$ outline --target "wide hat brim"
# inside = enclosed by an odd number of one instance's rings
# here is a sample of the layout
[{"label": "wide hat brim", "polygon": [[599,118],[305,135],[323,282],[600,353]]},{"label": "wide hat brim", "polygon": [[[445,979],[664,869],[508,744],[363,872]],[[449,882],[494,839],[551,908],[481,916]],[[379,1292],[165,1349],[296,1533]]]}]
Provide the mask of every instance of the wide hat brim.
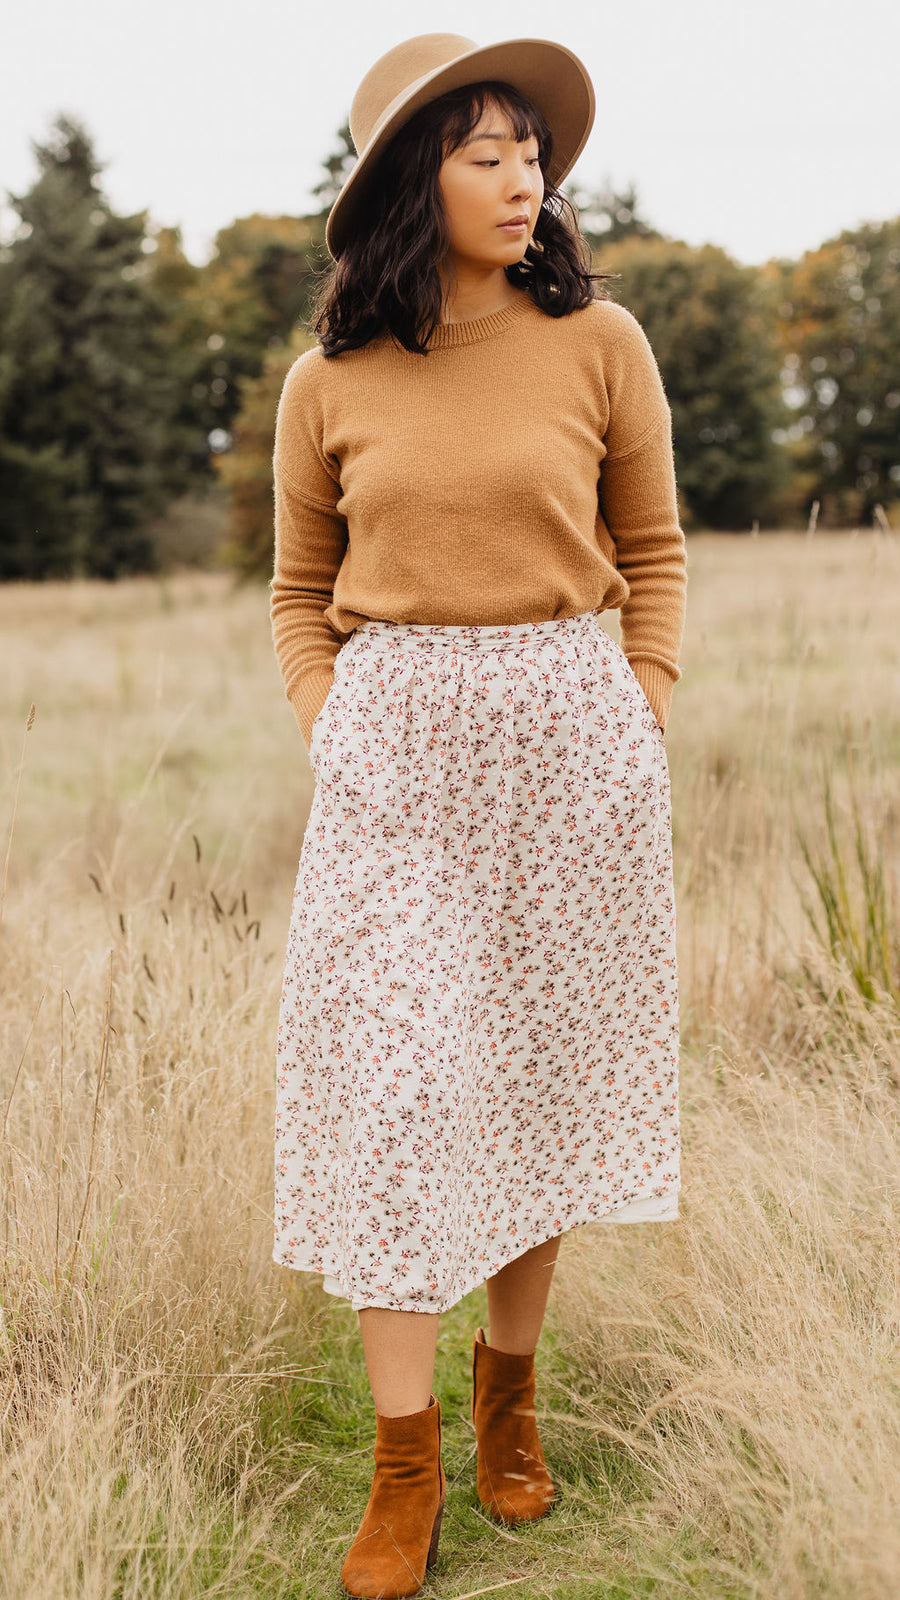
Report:
[{"label": "wide hat brim", "polygon": [[397,132],[420,108],[453,89],[488,80],[507,82],[530,98],[546,120],[553,136],[553,154],[544,178],[557,188],[574,166],[589,137],[595,114],[595,95],[587,70],[573,52],[554,42],[535,39],[518,39],[469,50],[418,78],[389,105],[334,202],[326,223],[326,245],[336,260],[353,234],[355,221],[377,172],[378,159]]}]

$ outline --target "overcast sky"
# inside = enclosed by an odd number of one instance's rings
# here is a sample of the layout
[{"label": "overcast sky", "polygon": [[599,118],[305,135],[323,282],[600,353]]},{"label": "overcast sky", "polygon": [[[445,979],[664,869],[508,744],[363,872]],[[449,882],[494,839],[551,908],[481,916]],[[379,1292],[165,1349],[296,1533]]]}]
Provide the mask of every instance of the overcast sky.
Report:
[{"label": "overcast sky", "polygon": [[[0,60],[0,199],[29,187],[36,173],[30,141],[45,139],[54,116],[63,110],[82,119],[106,168],[101,181],[117,210],[149,210],[154,222],[181,226],[186,250],[195,262],[207,259],[216,229],[249,212],[298,214],[310,208],[310,193],[362,75],[379,55],[403,39],[428,30],[462,33],[482,45],[516,37],[552,38],[578,53],[594,80],[599,105],[593,132],[572,178],[584,187],[635,182],[645,215],[661,230],[694,243],[717,242],[746,263],[799,254],[847,227],[900,215],[900,119],[897,114],[900,6],[895,0],[634,0],[453,0],[251,0],[155,0],[143,6],[117,0],[6,0]],[[0,226],[7,235],[15,218],[3,207]]]}]

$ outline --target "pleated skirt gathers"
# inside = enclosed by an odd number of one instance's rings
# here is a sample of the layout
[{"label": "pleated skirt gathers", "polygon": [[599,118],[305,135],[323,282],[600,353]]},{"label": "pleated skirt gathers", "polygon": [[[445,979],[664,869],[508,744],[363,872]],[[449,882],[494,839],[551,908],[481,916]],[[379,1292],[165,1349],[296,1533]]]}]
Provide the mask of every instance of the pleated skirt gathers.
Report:
[{"label": "pleated skirt gathers", "polygon": [[535,624],[455,626],[366,621],[353,632],[336,657],[333,685],[313,727],[310,755],[316,781],[294,891],[278,1026],[275,1150],[275,1262],[323,1275],[325,1289],[363,1306],[440,1313],[532,1246],[583,1223],[676,1219],[679,1184],[678,1007],[669,781],[664,738],[623,652],[591,612]]}]

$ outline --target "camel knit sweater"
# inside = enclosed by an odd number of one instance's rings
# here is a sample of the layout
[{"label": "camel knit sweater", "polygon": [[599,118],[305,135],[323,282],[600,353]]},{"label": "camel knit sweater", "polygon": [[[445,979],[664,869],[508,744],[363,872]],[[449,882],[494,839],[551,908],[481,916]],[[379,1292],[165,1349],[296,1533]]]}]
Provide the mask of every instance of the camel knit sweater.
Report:
[{"label": "camel knit sweater", "polygon": [[306,744],[332,683],[334,658],[354,628],[367,618],[434,624],[520,624],[621,607],[623,650],[662,728],[666,723],[683,628],[686,553],[676,503],[669,406],[649,343],[633,315],[613,302],[601,300],[561,318],[550,317],[522,291],[515,303],[492,315],[437,327],[425,355],[409,353],[384,334],[361,349],[327,359],[318,347],[298,358],[286,375],[277,414],[274,455],[275,553],[270,612],[275,648],[287,693]]}]

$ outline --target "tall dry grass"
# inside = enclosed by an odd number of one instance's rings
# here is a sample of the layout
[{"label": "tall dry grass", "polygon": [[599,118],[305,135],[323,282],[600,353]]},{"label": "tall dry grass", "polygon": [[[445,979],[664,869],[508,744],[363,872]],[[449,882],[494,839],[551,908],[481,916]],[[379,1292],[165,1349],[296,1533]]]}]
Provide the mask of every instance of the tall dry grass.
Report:
[{"label": "tall dry grass", "polygon": [[[22,1599],[329,1594],[369,1489],[372,1420],[354,1317],[310,1280],[270,1261],[274,1026],[284,942],[311,781],[269,646],[265,596],[207,574],[174,580],[0,590],[5,686],[0,734],[6,823],[17,805],[0,930],[0,1165],[3,1183],[0,1354],[0,1593]],[[485,1314],[482,1289],[443,1318],[436,1385],[444,1403],[451,1505],[429,1594],[605,1597],[653,1594],[875,1600],[900,1586],[898,1135],[897,881],[900,753],[896,624],[900,552],[889,535],[693,539],[685,667],[667,740],[673,783],[683,1017],[681,1221],[657,1228],[586,1228],[565,1238],[541,1352],[541,1426],[561,1497],[555,1515],[521,1535],[489,1529],[474,1511],[467,1391],[470,1331]],[[866,935],[877,925],[886,962],[877,973]]]}]

